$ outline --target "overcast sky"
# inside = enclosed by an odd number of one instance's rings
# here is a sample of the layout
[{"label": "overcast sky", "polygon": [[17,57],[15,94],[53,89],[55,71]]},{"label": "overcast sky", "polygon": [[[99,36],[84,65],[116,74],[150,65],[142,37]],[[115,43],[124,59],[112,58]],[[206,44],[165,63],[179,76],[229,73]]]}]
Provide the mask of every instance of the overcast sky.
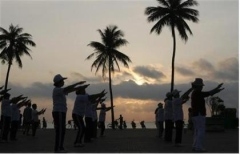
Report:
[{"label": "overcast sky", "polygon": [[[126,121],[137,120],[154,121],[154,111],[158,103],[163,101],[166,93],[170,90],[171,72],[171,63],[173,43],[171,33],[169,28],[165,26],[160,36],[154,33],[150,34],[150,30],[155,23],[147,23],[147,17],[144,13],[146,7],[159,5],[156,0],[116,0],[112,1],[102,0],[80,1],[82,0],[66,1],[47,1],[27,0],[29,1],[15,0],[7,1],[1,0],[1,27],[8,29],[10,24],[17,25],[24,28],[24,32],[30,33],[37,46],[31,49],[31,53],[32,59],[26,56],[22,56],[23,66],[22,70],[14,63],[10,72],[9,87],[12,88],[11,94],[14,96],[22,93],[32,99],[33,103],[37,103],[39,108],[47,107],[46,115],[48,122],[52,120],[51,114],[52,104],[51,96],[53,87],[52,81],[54,75],[59,73],[67,77],[66,85],[81,80],[85,80],[92,85],[87,90],[88,93],[95,93],[105,89],[108,91],[108,80],[104,81],[101,77],[101,72],[95,74],[95,70],[91,71],[91,65],[94,60],[87,61],[86,57],[95,51],[87,45],[92,41],[101,41],[97,29],[103,30],[109,25],[117,25],[125,34],[124,38],[130,43],[127,46],[119,48],[120,51],[129,56],[132,61],[129,70],[120,65],[122,71],[114,73],[113,80],[113,89],[116,119],[121,113]],[[238,56],[239,30],[239,20],[238,15],[239,5],[237,0],[198,0],[199,5],[193,8],[199,10],[199,23],[188,23],[193,33],[189,38],[187,42],[182,41],[177,33],[175,68],[175,87],[183,92],[190,88],[190,84],[197,77],[203,78],[205,85],[204,90],[206,91],[216,87],[219,83],[223,82],[225,90],[218,94],[224,101],[226,107],[231,107],[238,108],[239,98],[239,60]],[[71,119],[71,113],[75,95],[72,94],[68,96],[68,119]],[[0,65],[1,75],[0,82],[2,86],[5,80],[7,65]],[[184,111],[190,106],[190,101],[184,104]],[[110,111],[106,117],[110,119]],[[109,95],[106,104],[109,105]],[[187,116],[187,112],[185,112],[185,120]]]}]

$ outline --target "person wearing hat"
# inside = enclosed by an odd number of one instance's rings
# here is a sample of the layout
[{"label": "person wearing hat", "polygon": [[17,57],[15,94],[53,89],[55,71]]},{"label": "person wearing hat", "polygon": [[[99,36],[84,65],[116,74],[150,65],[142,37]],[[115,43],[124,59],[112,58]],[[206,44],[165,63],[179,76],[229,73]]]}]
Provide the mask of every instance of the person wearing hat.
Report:
[{"label": "person wearing hat", "polygon": [[163,105],[164,104],[160,103],[159,102],[157,111],[156,115],[158,126],[158,137],[161,138],[162,138],[163,131],[164,129],[163,130],[164,116],[164,112]]},{"label": "person wearing hat", "polygon": [[172,142],[172,136],[173,124],[173,120],[172,105],[172,96],[171,92],[167,92],[166,95],[166,97],[164,101],[165,105],[164,106],[164,114],[165,126],[164,141],[167,142]]},{"label": "person wearing hat", "polygon": [[223,90],[225,88],[221,88],[223,84],[223,83],[220,84],[215,88],[209,91],[202,91],[204,84],[202,79],[200,78],[196,78],[194,82],[192,82],[193,91],[191,95],[191,99],[192,117],[194,129],[194,139],[193,146],[192,150],[198,152],[204,152],[207,150],[205,149],[204,149],[203,145],[205,133],[205,122],[206,112],[205,101],[205,97],[211,96]]},{"label": "person wearing hat", "polygon": [[175,125],[176,129],[175,138],[175,146],[181,146],[182,139],[183,123],[184,125],[183,117],[183,113],[182,104],[186,103],[189,99],[189,96],[188,96],[192,91],[193,89],[191,88],[188,90],[180,97],[180,91],[176,89],[172,91],[173,101],[172,100],[173,110],[173,118]]},{"label": "person wearing hat", "polygon": [[85,86],[77,86],[85,83],[85,81],[81,81],[71,85],[67,86],[63,88],[64,84],[64,80],[68,78],[63,77],[59,74],[58,74],[54,76],[53,80],[54,84],[53,85],[55,86],[52,93],[53,104],[52,117],[53,115],[55,134],[55,142],[54,151],[57,152],[66,152],[66,151],[63,146],[65,134],[66,114],[67,110],[66,97],[65,95],[69,95],[67,94],[84,88],[85,88],[86,84]]}]

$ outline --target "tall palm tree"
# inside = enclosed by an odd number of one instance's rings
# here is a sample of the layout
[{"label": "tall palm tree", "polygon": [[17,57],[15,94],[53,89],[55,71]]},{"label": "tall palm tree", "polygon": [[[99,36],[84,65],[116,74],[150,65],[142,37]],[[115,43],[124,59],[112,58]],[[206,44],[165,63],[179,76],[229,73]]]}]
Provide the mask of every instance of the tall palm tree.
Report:
[{"label": "tall palm tree", "polygon": [[30,49],[27,46],[29,45],[34,47],[37,45],[32,41],[32,37],[30,34],[26,33],[22,33],[24,29],[18,26],[13,26],[12,23],[9,27],[9,31],[1,27],[0,28],[0,33],[1,31],[0,38],[0,47],[1,51],[0,56],[1,59],[3,64],[7,62],[8,64],[8,68],[5,83],[5,90],[7,89],[9,76],[10,70],[14,59],[15,59],[19,67],[22,68],[22,64],[21,57],[22,56],[25,54],[31,57],[30,52],[29,54]]},{"label": "tall palm tree", "polygon": [[[102,71],[102,77],[105,79],[107,73],[108,73],[109,81],[109,87],[111,103],[111,107],[112,124],[114,124],[114,113],[113,104],[112,83],[112,77],[111,73],[114,73],[116,65],[119,72],[121,70],[120,69],[118,61],[122,63],[124,66],[128,68],[128,62],[131,62],[130,58],[126,55],[117,50],[120,47],[127,44],[127,40],[123,39],[124,35],[124,33],[120,30],[118,30],[118,27],[114,25],[109,25],[111,26],[107,26],[102,32],[100,29],[97,30],[101,36],[101,39],[102,43],[93,41],[89,44],[87,45],[89,46],[93,48],[94,48],[95,52],[89,55],[86,59],[88,60],[92,58],[94,56],[96,56],[96,58],[91,66],[91,71],[93,68],[97,68],[95,73],[97,73],[101,67]],[[111,128],[115,129],[115,125],[111,125],[114,126]]]},{"label": "tall palm tree", "polygon": [[186,32],[187,30],[192,36],[192,32],[185,20],[187,20],[191,21],[195,23],[198,22],[198,17],[197,19],[198,14],[199,14],[197,10],[189,8],[196,5],[198,5],[197,1],[193,0],[187,0],[183,2],[181,1],[183,0],[157,0],[159,4],[159,6],[155,7],[147,7],[145,10],[145,15],[148,15],[148,22],[152,22],[157,21],[157,22],[152,28],[150,32],[152,33],[154,31],[158,34],[160,34],[164,26],[167,26],[171,28],[172,35],[173,39],[173,45],[172,66],[171,87],[171,91],[173,91],[174,87],[174,66],[176,47],[176,43],[175,28],[177,29],[181,38],[182,39],[186,42],[188,40],[188,36]]}]

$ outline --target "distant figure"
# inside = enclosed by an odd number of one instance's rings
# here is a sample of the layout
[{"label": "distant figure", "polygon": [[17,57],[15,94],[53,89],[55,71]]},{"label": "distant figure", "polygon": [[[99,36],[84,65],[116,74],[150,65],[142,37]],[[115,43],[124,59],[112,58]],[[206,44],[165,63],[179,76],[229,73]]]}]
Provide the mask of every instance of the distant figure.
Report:
[{"label": "distant figure", "polygon": [[106,112],[110,110],[111,109],[113,108],[111,107],[105,107],[107,106],[103,103],[101,103],[101,106],[99,115],[99,119],[100,131],[101,129],[100,133],[100,137],[103,137],[104,135],[105,130],[105,126]]},{"label": "distant figure", "polygon": [[124,129],[127,129],[126,121],[123,121],[123,125]]},{"label": "distant figure", "polygon": [[157,109],[156,107],[154,114],[155,112],[155,124],[157,128],[158,131],[159,129],[159,124],[157,118],[158,120],[157,115],[158,117],[157,113],[159,108],[159,104],[160,104],[159,102]]},{"label": "distant figure", "polygon": [[137,128],[136,127],[136,122],[135,124],[134,119],[131,123],[133,129]]},{"label": "distant figure", "polygon": [[36,104],[32,104],[32,136],[35,136],[36,135],[36,131],[39,126],[40,120],[39,119],[39,115],[44,114],[46,110],[47,109],[41,109],[39,112],[37,109],[37,105]]},{"label": "distant figure", "polygon": [[163,126],[164,122],[164,113],[163,104],[161,103],[158,104],[158,109],[156,114],[157,116],[157,120],[158,126],[157,131],[158,129],[158,137],[161,138],[162,138],[162,136],[164,128]]},{"label": "distant figure", "polygon": [[47,123],[45,119],[45,117],[43,117],[42,124],[43,127],[41,128],[46,129],[47,127]]},{"label": "distant figure", "polygon": [[173,118],[172,103],[172,96],[171,92],[167,92],[166,94],[166,98],[164,100],[165,104],[164,107],[164,112],[165,126],[164,141],[168,142],[172,142],[172,138],[173,124]]},{"label": "distant figure", "polygon": [[23,112],[23,127],[24,131],[23,129],[23,134],[29,135],[29,132],[32,120],[32,113],[31,102],[29,102]]},{"label": "distant figure", "polygon": [[205,134],[205,124],[206,112],[205,101],[205,97],[211,96],[223,90],[225,88],[221,88],[223,84],[223,83],[220,84],[215,88],[209,91],[204,92],[202,91],[204,84],[203,85],[203,80],[200,78],[196,78],[194,82],[192,82],[193,91],[191,95],[191,100],[192,116],[194,132],[194,136],[193,151],[200,152],[204,152],[207,150],[205,149],[204,149],[203,145]]},{"label": "distant figure", "polygon": [[115,128],[119,128],[118,123],[117,119],[116,121],[115,119],[114,124]]},{"label": "distant figure", "polygon": [[119,127],[120,130],[124,129],[123,128],[123,117],[124,116],[120,115],[119,119],[118,119],[120,124]]},{"label": "distant figure", "polygon": [[143,130],[144,129],[146,128],[144,121],[141,121],[140,124]]}]

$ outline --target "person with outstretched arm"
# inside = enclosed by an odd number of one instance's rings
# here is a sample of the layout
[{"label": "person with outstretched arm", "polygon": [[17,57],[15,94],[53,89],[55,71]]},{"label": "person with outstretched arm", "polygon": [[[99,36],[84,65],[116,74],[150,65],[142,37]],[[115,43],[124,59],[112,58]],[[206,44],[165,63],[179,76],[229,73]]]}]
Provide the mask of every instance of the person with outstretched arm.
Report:
[{"label": "person with outstretched arm", "polygon": [[223,90],[225,88],[221,88],[223,84],[223,83],[220,84],[215,88],[209,91],[202,91],[204,85],[203,81],[204,80],[200,78],[196,78],[194,82],[192,82],[192,88],[194,89],[191,95],[191,103],[192,113],[192,117],[194,128],[194,139],[193,146],[192,150],[196,152],[206,152],[206,149],[204,149],[203,145],[205,134],[205,122],[206,112],[205,101],[205,97],[211,96]]},{"label": "person with outstretched arm", "polygon": [[52,117],[53,115],[55,134],[55,142],[54,151],[57,152],[68,152],[63,148],[65,133],[66,116],[67,108],[67,104],[66,95],[67,95],[72,92],[76,91],[80,89],[85,88],[85,86],[78,86],[80,85],[84,83],[85,83],[85,81],[81,81],[74,84],[70,85],[66,87],[62,87],[64,86],[64,80],[68,78],[63,77],[59,74],[58,74],[53,77],[54,86],[55,86],[52,93],[53,104]]}]

